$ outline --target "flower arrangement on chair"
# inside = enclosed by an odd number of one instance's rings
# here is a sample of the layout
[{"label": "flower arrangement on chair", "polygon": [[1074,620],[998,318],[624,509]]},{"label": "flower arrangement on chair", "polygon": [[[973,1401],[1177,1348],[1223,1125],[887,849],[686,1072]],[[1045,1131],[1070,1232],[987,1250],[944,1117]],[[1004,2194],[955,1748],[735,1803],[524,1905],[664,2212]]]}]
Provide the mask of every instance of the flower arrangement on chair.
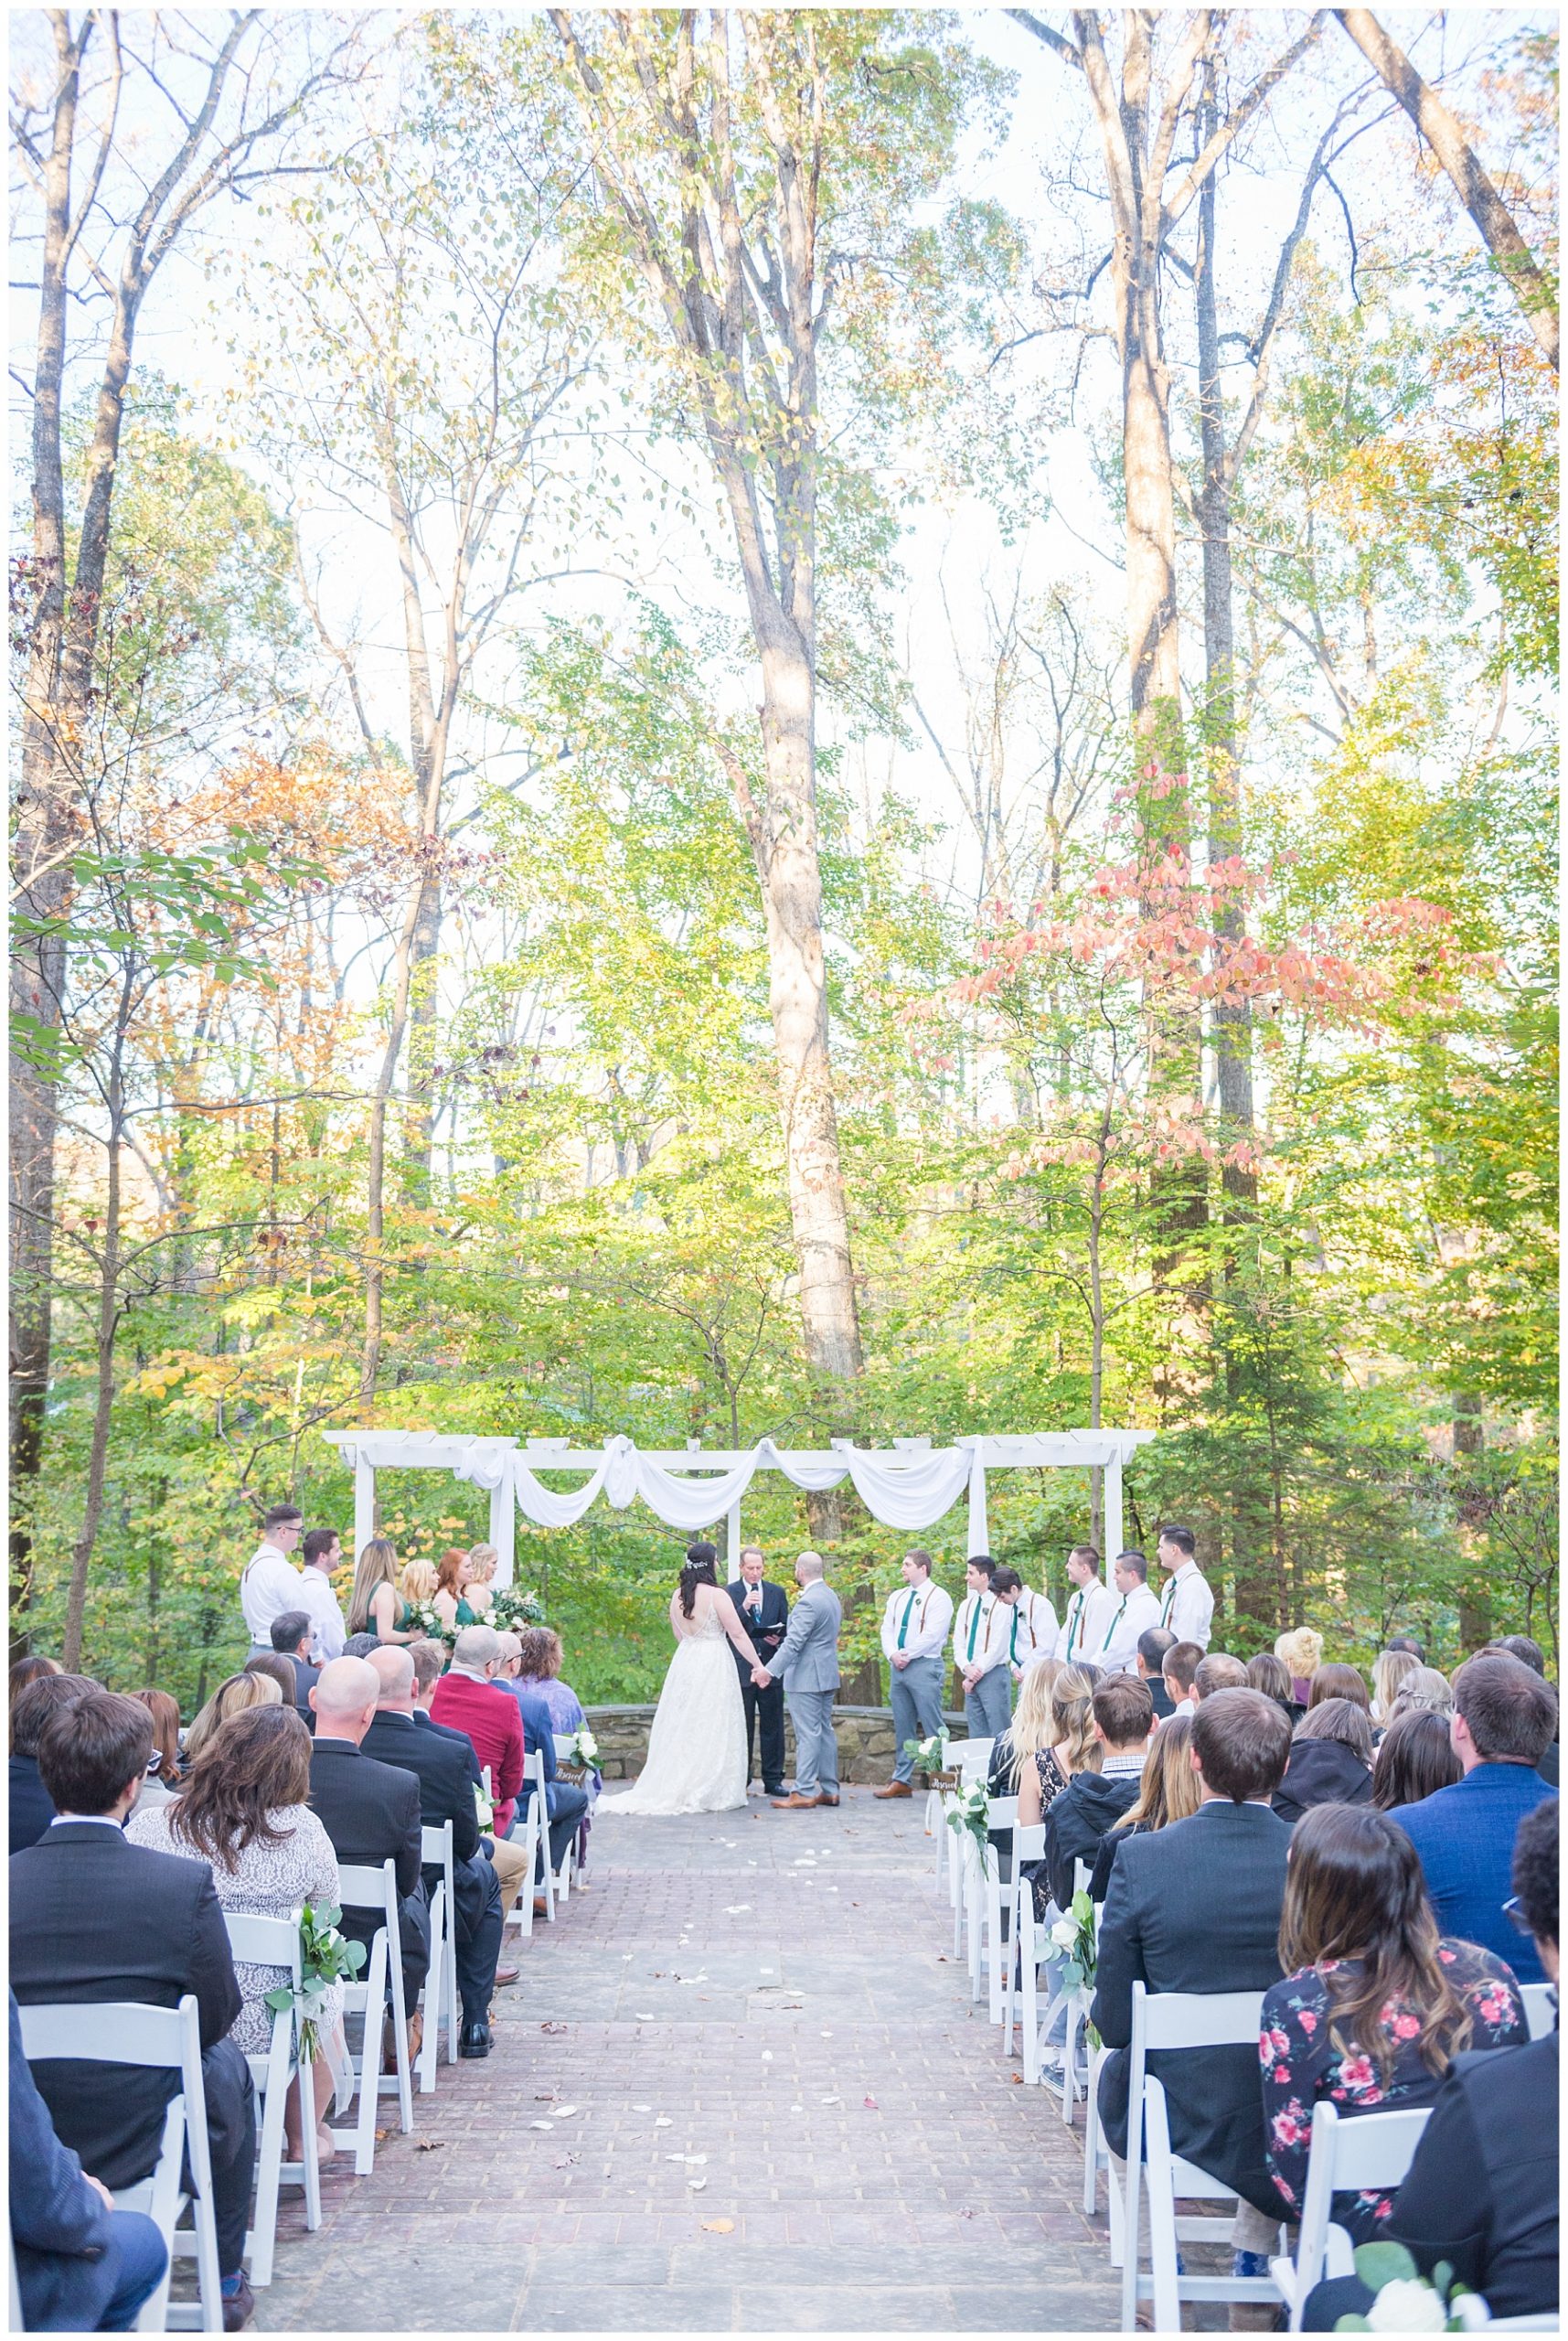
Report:
[{"label": "flower arrangement on chair", "polygon": [[365,1964],[367,1954],[364,1944],[346,1939],[338,1929],[341,1908],[329,1907],[317,1911],[306,1903],[301,1910],[301,1979],[298,1986],[283,1984],[264,1994],[264,2004],[275,2013],[293,2008],[298,2018],[301,2063],[312,2063],[321,2052],[320,2020],[328,1987],[352,1979]]},{"label": "flower arrangement on chair", "polygon": [[1344,2314],[1336,2321],[1336,2332],[1449,2332],[1474,2329],[1458,2304],[1467,2298],[1480,2300],[1455,2278],[1452,2267],[1445,2261],[1437,2262],[1429,2278],[1421,2274],[1412,2255],[1399,2243],[1390,2240],[1363,2244],[1354,2250],[1355,2275],[1376,2295],[1365,2314]]},{"label": "flower arrangement on chair", "polygon": [[977,1782],[954,1795],[946,1815],[948,1825],[957,1834],[969,1833],[984,1860],[988,1846],[988,1820],[990,1799],[984,1782]]}]

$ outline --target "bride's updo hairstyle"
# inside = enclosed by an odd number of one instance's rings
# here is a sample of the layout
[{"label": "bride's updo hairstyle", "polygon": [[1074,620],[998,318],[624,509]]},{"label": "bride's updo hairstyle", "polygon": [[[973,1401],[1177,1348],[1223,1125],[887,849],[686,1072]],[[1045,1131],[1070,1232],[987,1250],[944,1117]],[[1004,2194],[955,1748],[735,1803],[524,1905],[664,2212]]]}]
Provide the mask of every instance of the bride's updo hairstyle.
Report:
[{"label": "bride's updo hairstyle", "polygon": [[696,1587],[699,1585],[717,1586],[717,1547],[710,1543],[700,1540],[688,1546],[679,1580],[679,1596],[683,1612],[688,1619],[694,1614]]}]

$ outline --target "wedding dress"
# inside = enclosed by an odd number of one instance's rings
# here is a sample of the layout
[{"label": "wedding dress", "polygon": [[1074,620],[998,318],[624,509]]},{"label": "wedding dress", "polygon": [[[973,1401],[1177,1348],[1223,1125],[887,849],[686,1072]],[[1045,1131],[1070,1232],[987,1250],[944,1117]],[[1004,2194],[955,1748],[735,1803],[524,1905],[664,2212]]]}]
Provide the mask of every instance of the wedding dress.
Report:
[{"label": "wedding dress", "polygon": [[630,1791],[601,1796],[595,1812],[667,1817],[741,1808],[746,1803],[747,1752],[743,1706],[736,1661],[716,1603],[708,1602],[700,1618],[682,1625],[652,1726],[645,1769]]}]

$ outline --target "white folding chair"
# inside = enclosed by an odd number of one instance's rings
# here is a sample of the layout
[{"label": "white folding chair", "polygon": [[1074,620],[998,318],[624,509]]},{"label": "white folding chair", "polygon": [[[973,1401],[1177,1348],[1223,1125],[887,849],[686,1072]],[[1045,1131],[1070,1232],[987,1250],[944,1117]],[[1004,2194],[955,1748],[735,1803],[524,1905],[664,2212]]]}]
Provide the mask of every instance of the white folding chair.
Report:
[{"label": "white folding chair", "polygon": [[[1205,1994],[1149,1994],[1142,1983],[1133,1984],[1126,2190],[1124,2215],[1123,2330],[1134,2332],[1138,2300],[1152,2299],[1156,2331],[1179,2331],[1182,2301],[1252,2302],[1277,2306],[1278,2293],[1273,2279],[1177,2274],[1178,2244],[1181,2241],[1229,2241],[1229,2219],[1176,2217],[1177,2198],[1236,2205],[1235,2190],[1170,2149],[1165,2086],[1147,2069],[1147,2056],[1244,2045],[1255,2050],[1261,2017],[1263,1991]],[[1151,2273],[1140,2272],[1143,2195],[1147,2190]]]},{"label": "white folding chair", "polygon": [[[953,1954],[955,1959],[963,1954],[970,1914],[970,1896],[965,1890],[970,1876],[965,1856],[965,1833],[953,1831],[947,1819],[955,1807],[955,1799],[950,1790],[944,1797],[943,1835],[952,1841],[948,1848],[950,1896],[955,1913]],[[950,1753],[963,1790],[987,1779],[995,1738],[985,1738],[952,1743]]]},{"label": "white folding chair", "polygon": [[[272,2282],[280,2189],[283,2184],[300,2186],[304,2193],[306,2231],[315,2231],[321,2222],[315,2111],[312,2068],[300,2062],[297,2017],[293,2010],[274,2011],[269,2052],[246,2058],[261,2111],[254,2221],[245,2245],[252,2286],[264,2287]],[[300,1913],[297,1909],[289,1919],[227,1911],[224,1915],[231,1953],[236,1960],[284,1968],[296,1990],[301,1980]],[[288,2086],[299,2079],[302,2160],[296,2163],[283,2160],[284,2118]]]},{"label": "white folding chair", "polygon": [[1040,1959],[1040,1932],[1035,1918],[1032,1882],[1020,1875],[1023,1863],[1043,1859],[1045,1831],[1041,1823],[1027,1827],[1015,1824],[1012,1833],[1012,1876],[1008,1896],[1008,1929],[1015,1955],[1008,1962],[1004,1983],[1002,2017],[1005,2052],[1011,2056],[1016,2020],[1019,2033],[1026,2082],[1038,2080],[1038,1966]]},{"label": "white folding chair", "polygon": [[[144,2212],[157,2224],[172,2260],[176,2253],[196,2258],[199,2304],[168,2306],[169,2270],[138,2315],[137,2329],[153,2333],[171,2329],[222,2332],[222,2306],[197,2000],[187,1993],[174,2010],[136,2003],[39,2004],[19,2009],[23,2045],[29,2065],[47,2060],[83,2060],[177,2072],[181,2085],[166,2109],[159,2158],[150,2177],[115,2193],[116,2207]],[[195,2192],[187,2197],[183,2185],[183,2165],[187,2153]],[[192,2216],[191,2229],[176,2225],[188,2206]]]},{"label": "white folding chair", "polygon": [[[407,2134],[413,2127],[411,2079],[408,2054],[395,1864],[389,1855],[379,1868],[339,1864],[339,1882],[344,1908],[381,1909],[385,1919],[375,1933],[363,1981],[345,1984],[345,2014],[363,2013],[363,2036],[357,2071],[350,2057],[347,2090],[340,2080],[336,2109],[346,2111],[357,2092],[358,2111],[355,2126],[332,2130],[335,2143],[354,2149],[356,2174],[365,2175],[373,2169],[376,2119],[382,2092],[397,2092],[400,2130]],[[389,1983],[391,1994],[396,2068],[394,2075],[380,2074],[384,2012]]]},{"label": "white folding chair", "polygon": [[[1066,2023],[1063,2044],[1063,2084],[1061,2091],[1062,2119],[1070,2127],[1079,2091],[1077,2057],[1080,2036],[1087,2030],[1093,1994],[1081,1987],[1066,1994]],[[1082,1860],[1074,1862],[1073,1899],[1081,1893],[1087,1894],[1093,1872]],[[1088,2060],[1086,2056],[1084,2087],[1088,2086]],[[1093,1923],[1097,1933],[1097,1912]]]},{"label": "white folding chair", "polygon": [[1534,2040],[1549,2035],[1555,2027],[1558,2015],[1557,1988],[1552,1984],[1542,1983],[1519,1985],[1530,2038]]},{"label": "white folding chair", "polygon": [[7,2236],[9,2268],[9,2332],[18,2334],[27,2330],[24,2319],[14,2240],[7,2227]]},{"label": "white folding chair", "polygon": [[[541,1834],[541,1801],[536,1790],[524,1810],[519,1803],[514,1833],[509,1842],[523,1856],[526,1865],[524,1881],[504,1922],[507,1927],[517,1927],[525,1939],[531,1939],[534,1920],[535,1872],[542,1843],[544,1853],[543,1866],[548,1875],[548,1833]],[[482,1768],[486,1797],[493,1801],[492,1769],[487,1764]]]},{"label": "white folding chair", "polygon": [[432,1959],[421,2001],[425,2012],[425,2025],[418,2062],[420,2093],[433,2092],[439,2058],[439,2030],[443,2020],[447,2029],[447,2062],[458,2062],[459,2038],[456,1964],[456,1908],[454,1892],[453,1827],[450,1818],[438,1828],[424,1827],[421,1833],[421,1865],[440,1868],[443,1874],[431,1905]]},{"label": "white folding chair", "polygon": [[547,1915],[552,1924],[558,1917],[557,1904],[567,1904],[575,1870],[577,1834],[575,1830],[566,1848],[559,1870],[553,1866],[550,1855],[547,1792],[542,1749],[536,1748],[527,1760],[526,1770],[534,1782],[535,1792],[529,1805],[537,1819],[537,1838],[540,1848]]},{"label": "white folding chair", "polygon": [[1007,1841],[1003,1848],[988,1842],[982,1857],[978,1848],[973,1848],[978,1872],[975,1966],[976,1978],[984,1970],[989,2021],[997,2025],[1004,2021],[1004,1985],[1012,1935],[1003,1940],[1004,1897],[1000,1878],[1003,1857],[1011,1857],[1018,1823],[1018,1801],[1015,1797],[991,1799],[987,1819],[988,1833],[1001,1835]]},{"label": "white folding chair", "polygon": [[1307,2181],[1295,2262],[1284,2255],[1271,2260],[1270,2273],[1290,2312],[1290,2331],[1300,2332],[1306,2299],[1317,2282],[1354,2274],[1353,2245],[1346,2229],[1331,2221],[1334,2195],[1368,2189],[1392,2192],[1403,2183],[1430,2114],[1430,2106],[1365,2113],[1348,2120],[1328,2100],[1319,2100],[1314,2107]]}]

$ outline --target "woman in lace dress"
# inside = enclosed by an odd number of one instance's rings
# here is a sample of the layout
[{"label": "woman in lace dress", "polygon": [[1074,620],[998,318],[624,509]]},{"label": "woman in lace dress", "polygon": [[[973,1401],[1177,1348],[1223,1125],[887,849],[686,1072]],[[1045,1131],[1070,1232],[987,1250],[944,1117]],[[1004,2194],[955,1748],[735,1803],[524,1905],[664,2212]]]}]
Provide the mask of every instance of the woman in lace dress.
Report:
[{"label": "woman in lace dress", "polygon": [[653,1723],[645,1769],[631,1791],[600,1798],[598,1812],[664,1817],[742,1808],[746,1801],[747,1748],[740,1675],[727,1641],[751,1671],[757,1657],[727,1592],[717,1584],[717,1548],[701,1541],[690,1546],[668,1612],[677,1644]]},{"label": "woman in lace dress", "polygon": [[[195,1759],[178,1794],[165,1805],[133,1812],[125,1833],[136,1844],[209,1864],[219,1904],[238,1914],[286,1918],[305,1903],[317,1910],[340,1905],[336,1855],[321,1823],[308,1806],[311,1740],[296,1710],[273,1702],[237,1714],[212,1732]],[[273,2014],[264,2005],[265,1994],[289,1980],[287,1969],[236,1960],[235,1972],[243,2004],[229,2036],[245,2055],[264,2054],[270,2046]],[[319,2149],[325,2159],[333,2152],[331,2137],[321,2126],[332,2089],[331,2058],[322,2056],[313,2067]],[[324,2040],[342,2023],[341,1993],[330,1989],[321,2019]],[[292,2156],[300,2152],[298,2095],[291,2089],[285,2127]]]}]

